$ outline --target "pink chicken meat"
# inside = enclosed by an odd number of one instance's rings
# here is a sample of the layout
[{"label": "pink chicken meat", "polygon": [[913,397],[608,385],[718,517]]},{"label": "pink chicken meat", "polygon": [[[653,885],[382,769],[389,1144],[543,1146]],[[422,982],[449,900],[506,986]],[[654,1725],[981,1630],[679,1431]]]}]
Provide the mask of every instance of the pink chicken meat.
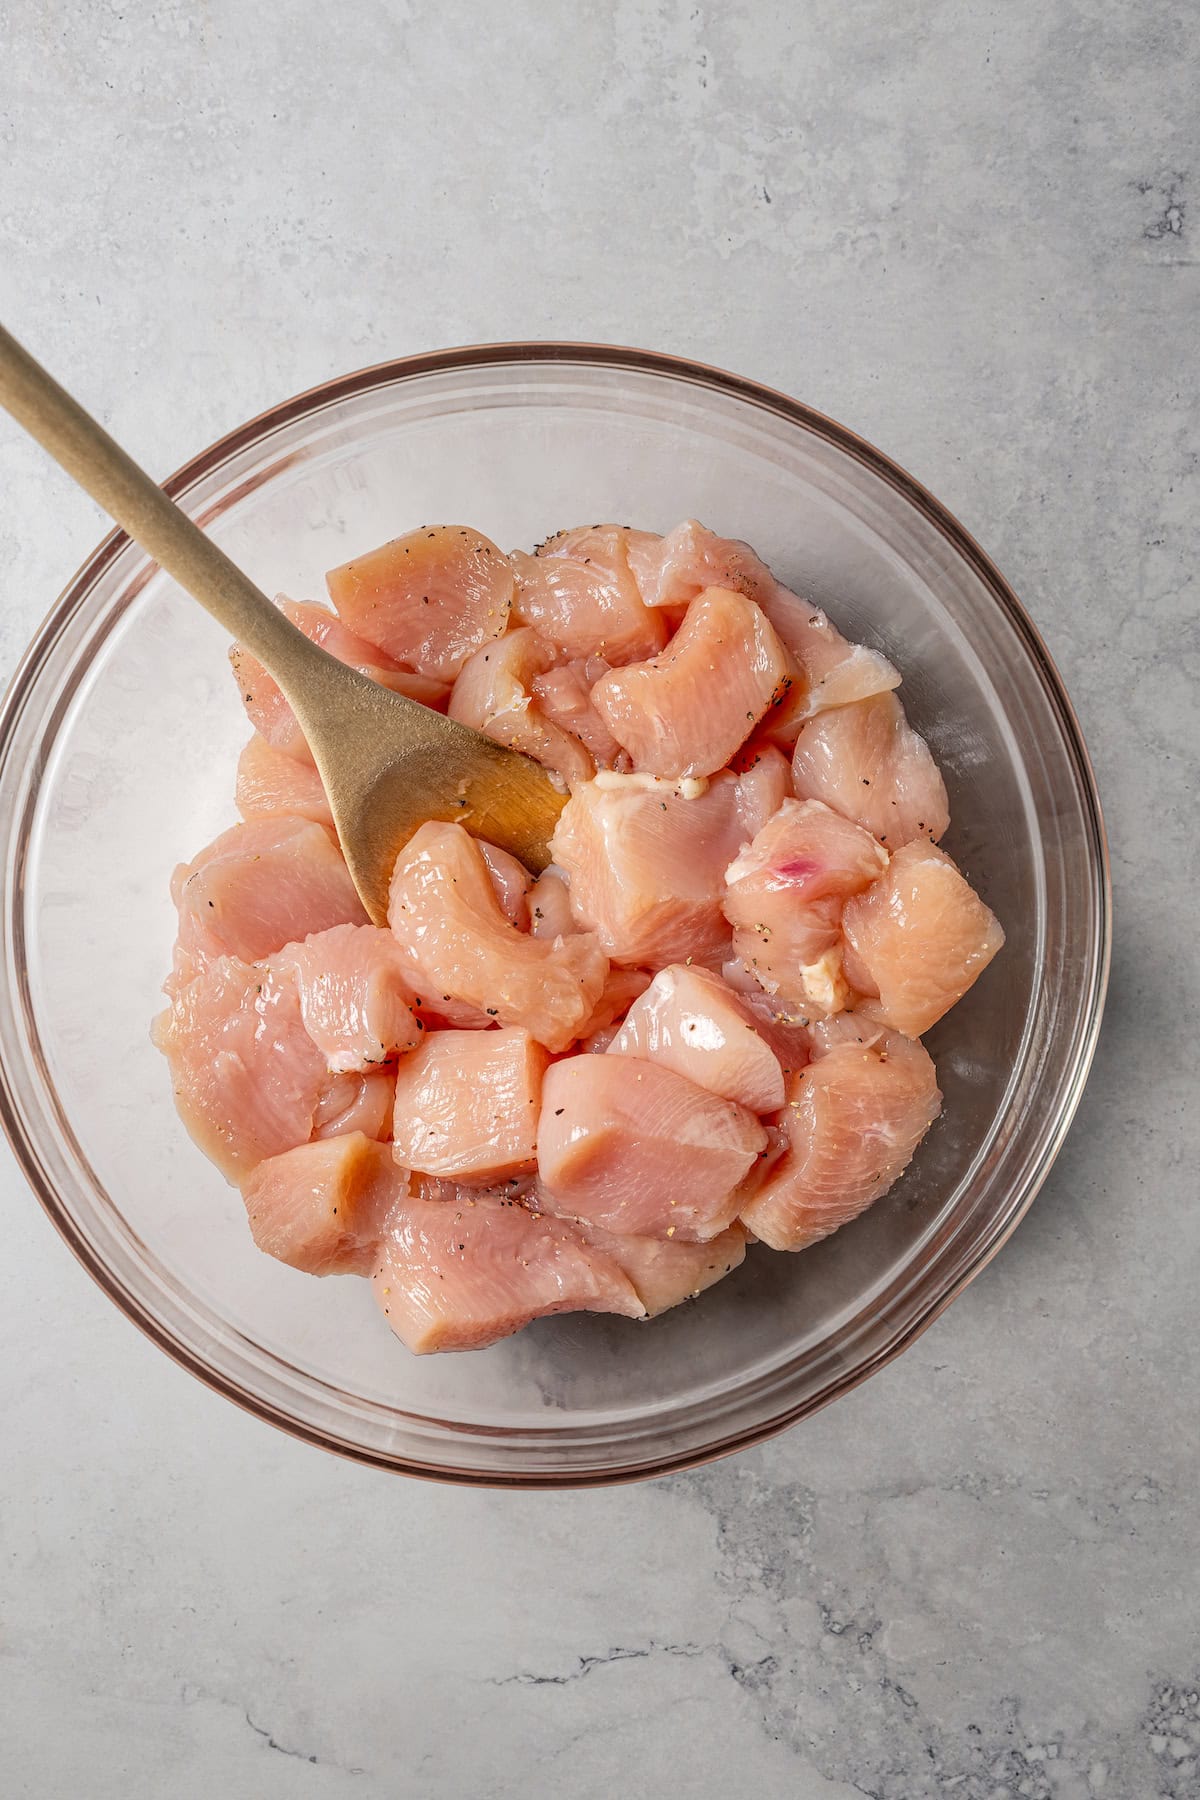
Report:
[{"label": "pink chicken meat", "polygon": [[324,1056],[331,1073],[365,1072],[416,1046],[423,1030],[412,1008],[413,995],[407,984],[405,958],[391,933],[371,926],[342,925],[310,935],[304,941],[288,944],[274,959],[275,967],[295,975],[306,1032]]},{"label": "pink chicken meat", "polygon": [[414,831],[394,865],[387,928],[369,925],[339,849],[321,780],[284,696],[251,656],[233,651],[238,690],[256,731],[238,761],[236,801],[243,818],[173,876],[178,932],[167,1010],[154,1025],[185,1124],[200,1148],[242,1192],[253,1240],[267,1254],[305,1273],[368,1275],[388,1326],[414,1354],[486,1348],[548,1314],[593,1311],[644,1320],[705,1291],[747,1260],[812,1246],[880,1200],[908,1166],[941,1107],[935,1068],[919,1038],[965,994],[1003,945],[1002,927],[937,842],[950,826],[946,786],[928,745],[907,723],[897,669],[879,649],[847,640],[822,610],[780,582],[750,546],[688,519],[664,535],[617,525],[582,526],[510,556],[468,526],[426,526],[353,558],[326,578],[333,607],[280,602],[300,630],[364,674],[542,761],[568,790],[547,869],[536,878],[504,850],[436,820]]},{"label": "pink chicken meat", "polygon": [[480,851],[461,826],[431,822],[419,828],[398,858],[391,886],[388,923],[404,952],[413,989],[433,1009],[447,999],[469,1003],[502,1025],[523,1025],[550,1051],[566,1050],[603,991],[608,961],[593,935],[582,934],[551,942],[522,933],[502,911]]},{"label": "pink chicken meat", "polygon": [[654,655],[666,643],[667,631],[661,616],[645,604],[628,562],[629,532],[619,526],[602,525],[561,532],[546,540],[533,556],[515,553],[516,590],[514,611],[567,658],[597,656],[617,665]]},{"label": "pink chicken meat", "polygon": [[487,1182],[534,1170],[542,1083],[549,1053],[524,1029],[511,1027],[494,1031],[442,1031],[429,1033],[419,1049],[402,1061],[397,1078],[393,1138],[397,1155],[408,1168],[435,1176]]},{"label": "pink chicken meat", "polygon": [[733,949],[765,992],[798,1007],[824,1013],[839,1011],[848,998],[839,949],[842,910],[846,897],[861,891],[885,872],[887,852],[866,831],[819,803],[788,800],[777,810],[727,870],[723,910],[733,929]]},{"label": "pink chicken meat", "polygon": [[720,1098],[663,1065],[622,1056],[572,1057],[552,1064],[545,1077],[537,1147],[538,1168],[552,1210],[625,1234],[665,1236],[703,1241],[726,1229],[738,1214],[736,1190],[766,1145],[766,1133],[756,1117],[743,1107]]},{"label": "pink chicken meat", "polygon": [[251,819],[226,831],[187,865],[177,868],[171,882],[179,919],[175,971],[180,980],[202,970],[210,960],[227,954],[252,962],[316,932],[344,923],[365,924],[368,919],[332,833],[310,819],[278,813]]},{"label": "pink chicken meat", "polygon": [[259,1163],[241,1188],[252,1234],[259,1249],[294,1267],[313,1275],[343,1274],[370,1275],[377,1264],[384,1227],[398,1200],[408,1193],[408,1175],[397,1163],[390,1147],[356,1131],[325,1141],[305,1144]]},{"label": "pink chicken meat", "polygon": [[600,678],[592,691],[595,704],[614,739],[630,754],[635,769],[672,779],[710,775],[723,768],[783,692],[789,666],[784,649],[759,606],[744,596],[728,589],[710,588],[693,600],[668,648],[649,661],[613,670]]},{"label": "pink chicken meat", "polygon": [[784,1103],[784,1081],[779,1061],[735,995],[715,974],[700,968],[675,965],[662,970],[630,1007],[607,1052],[659,1063],[713,1093],[757,1113],[771,1113]]},{"label": "pink chicken meat", "polygon": [[614,1312],[632,1318],[644,1317],[646,1310],[629,1278],[614,1260],[592,1247],[570,1223],[528,1210],[519,1199],[484,1191],[426,1198],[419,1188],[412,1197],[399,1203],[390,1215],[373,1278],[374,1294],[392,1329],[414,1354],[485,1348],[540,1318],[568,1311]]},{"label": "pink chicken meat", "polygon": [[860,992],[875,999],[874,1010],[882,1021],[914,1037],[923,1034],[955,1004],[982,973],[1003,945],[1004,933],[995,917],[945,853],[919,840],[906,845],[893,857],[886,876],[847,904],[844,920],[848,976]]},{"label": "pink chicken meat", "polygon": [[908,724],[898,699],[891,693],[884,693],[823,712],[802,727],[793,753],[793,783],[798,797],[820,801],[858,823],[893,851],[919,836],[937,841],[949,826],[949,807],[944,781],[924,740]]},{"label": "pink chicken meat", "polygon": [[740,776],[724,770],[707,783],[675,784],[648,775],[603,773],[576,791],[561,814],[551,846],[555,861],[568,877],[571,910],[579,927],[593,932],[606,954],[618,963],[654,968],[676,961],[719,962],[728,951],[732,933],[722,913],[725,867],[762,822],[776,791],[775,767],[767,762]]},{"label": "pink chicken meat", "polygon": [[840,1042],[792,1078],[780,1121],[786,1141],[785,1153],[741,1214],[743,1223],[761,1240],[778,1250],[801,1250],[859,1215],[889,1188],[904,1170],[941,1105],[932,1061],[921,1045],[893,1034],[870,1046],[850,1041]]}]

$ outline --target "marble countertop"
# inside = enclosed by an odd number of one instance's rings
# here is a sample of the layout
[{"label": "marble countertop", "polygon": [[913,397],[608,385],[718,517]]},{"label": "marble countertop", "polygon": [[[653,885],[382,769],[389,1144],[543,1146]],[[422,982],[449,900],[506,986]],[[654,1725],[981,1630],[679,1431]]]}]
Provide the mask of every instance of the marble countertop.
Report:
[{"label": "marble countertop", "polygon": [[[1038,1203],[1007,1249],[907,1356],[782,1440],[697,1473],[612,1492],[520,1496],[437,1489],[342,1464],[259,1425],[191,1380],[125,1322],[73,1262],[5,1156],[0,1161],[0,1754],[6,1792],[38,1800],[388,1795],[440,1800],[662,1792],[764,1800],[1182,1799],[1200,1794],[1198,1543],[1195,811],[1200,455],[1195,339],[1200,308],[1200,65],[1185,13],[1165,0],[940,4],[516,0],[502,10],[383,0],[335,16],[313,2],[80,0],[13,12],[0,77],[0,314],[159,473],[271,402],[349,367],[450,342],[568,336],[654,345],[720,363],[795,393],[884,446],[939,494],[994,555],[1045,632],[1083,719],[1111,827],[1118,927],[1108,1020],[1078,1122]],[[104,524],[16,431],[0,423],[0,676]]]}]

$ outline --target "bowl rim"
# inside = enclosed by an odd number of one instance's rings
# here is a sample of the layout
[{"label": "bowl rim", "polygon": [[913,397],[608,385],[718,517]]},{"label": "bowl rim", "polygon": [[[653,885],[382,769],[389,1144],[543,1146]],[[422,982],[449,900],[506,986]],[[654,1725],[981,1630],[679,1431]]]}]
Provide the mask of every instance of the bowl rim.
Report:
[{"label": "bowl rim", "polygon": [[[574,1473],[478,1471],[416,1462],[334,1438],[243,1388],[169,1333],[113,1275],[64,1210],[24,1129],[6,1064],[0,1057],[0,1124],[22,1172],[55,1228],[98,1286],[147,1337],[206,1386],[288,1435],[360,1464],[448,1485],[521,1490],[604,1487],[692,1469],[770,1439],[857,1387],[909,1348],[992,1260],[1024,1218],[1056,1160],[1079,1105],[1098,1042],[1111,964],[1112,890],[1108,840],[1094,770],[1075,709],[1043,637],[1008,582],[960,520],[902,465],[839,421],[761,382],[682,356],[621,345],[564,340],[533,340],[456,346],[385,360],[314,385],[259,413],[207,446],[160,484],[174,499],[231,457],[288,424],[340,401],[431,374],[509,365],[579,364],[677,380],[749,403],[822,439],[872,471],[930,523],[975,573],[1022,640],[1057,710],[1065,748],[1074,762],[1080,798],[1096,855],[1097,952],[1062,1109],[1018,1204],[952,1280],[870,1357],[790,1408],[695,1450],[667,1454],[647,1463]],[[62,629],[86,593],[131,541],[119,527],[102,539],[71,577],[32,636],[0,701],[0,764],[4,760],[29,688]]]}]

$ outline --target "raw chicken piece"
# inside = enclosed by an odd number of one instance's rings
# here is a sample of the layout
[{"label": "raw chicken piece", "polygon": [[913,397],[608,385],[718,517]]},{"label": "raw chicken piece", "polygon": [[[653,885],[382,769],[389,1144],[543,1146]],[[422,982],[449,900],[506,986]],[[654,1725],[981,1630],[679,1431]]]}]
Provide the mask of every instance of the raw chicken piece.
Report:
[{"label": "raw chicken piece", "polygon": [[519,932],[501,911],[479,847],[460,826],[431,821],[418,829],[398,858],[390,889],[389,922],[406,955],[411,985],[427,1006],[440,1011],[447,998],[479,1008],[502,1024],[523,1025],[552,1052],[566,1049],[596,1005],[604,986],[609,963],[594,936],[582,933],[552,942]]},{"label": "raw chicken piece", "polygon": [[750,546],[738,540],[722,538],[691,519],[658,540],[638,533],[629,548],[630,563],[647,604],[670,606],[688,602],[706,587],[716,585],[743,593],[759,605],[795,662],[789,673],[793,683],[764,727],[783,742],[791,742],[800,721],[827,706],[846,703],[899,685],[900,675],[884,657],[865,646],[849,643],[816,606],[782,586]]},{"label": "raw chicken piece", "polygon": [[913,1038],[922,1035],[963,996],[1001,948],[1005,934],[994,916],[945,853],[918,839],[896,852],[885,877],[846,905],[843,917],[846,975],[858,992],[878,998],[872,1009],[884,1023]]},{"label": "raw chicken piece", "polygon": [[687,1242],[677,1236],[671,1239],[617,1234],[580,1222],[575,1222],[587,1242],[617,1265],[629,1279],[649,1317],[658,1315],[716,1284],[745,1260],[746,1231],[738,1222],[705,1243]]},{"label": "raw chicken piece", "polygon": [[635,1000],[607,1053],[657,1062],[715,1094],[759,1113],[776,1111],[784,1102],[784,1085],[779,1060],[748,1019],[734,994],[715,974],[695,967],[673,966],[660,971],[643,995]]},{"label": "raw chicken piece", "polygon": [[313,1138],[324,1140],[357,1131],[368,1137],[381,1141],[390,1140],[396,1085],[394,1067],[379,1067],[366,1072],[342,1074],[332,1078],[323,1093],[314,1114]]},{"label": "raw chicken piece", "polygon": [[847,1044],[869,1047],[879,1044],[886,1030],[879,1022],[862,1012],[844,1011],[838,1014],[812,1020],[808,1034],[813,1061],[840,1045]]},{"label": "raw chicken piece", "polygon": [[764,731],[781,742],[791,743],[803,721],[831,707],[849,704],[898,687],[902,677],[880,652],[845,639],[821,609],[777,583],[759,602],[794,659],[792,686],[773,713],[764,722]]},{"label": "raw chicken piece", "polygon": [[727,986],[744,1000],[754,996],[764,1000],[767,999],[752,973],[741,959],[731,954],[722,962],[719,971],[721,978]]},{"label": "raw chicken piece", "polygon": [[450,717],[532,757],[571,783],[586,780],[595,772],[593,759],[578,737],[549,720],[531,695],[533,679],[551,667],[558,653],[528,625],[508,633],[498,642],[486,644],[469,659],[455,683],[448,708]]},{"label": "raw chicken piece", "polygon": [[369,927],[335,843],[328,802],[295,717],[256,660],[235,649],[235,668],[258,732],[239,762],[237,801],[246,821],[174,875],[180,922],[170,1011],[155,1024],[189,1131],[244,1192],[261,1248],[312,1273],[375,1268],[378,1297],[398,1334],[417,1352],[487,1345],[545,1313],[584,1308],[646,1317],[699,1292],[740,1263],[754,1232],[779,1248],[809,1244],[864,1208],[901,1172],[940,1104],[934,1071],[914,1035],[955,1001],[1004,940],[999,926],[947,859],[930,846],[948,822],[942,778],[892,693],[900,676],[879,652],[847,642],[819,609],[780,585],[750,548],[687,520],[664,538],[611,525],[568,532],[512,563],[477,533],[441,527],[409,535],[329,575],[337,610],[281,603],[301,629],[347,663],[543,760],[573,788],[553,842],[558,862],[535,882],[510,855],[437,821],[416,832],[395,865],[388,933]]},{"label": "raw chicken piece", "polygon": [[460,1188],[457,1199],[427,1198],[421,1192],[398,1204],[390,1217],[373,1282],[374,1293],[392,1329],[414,1354],[482,1348],[516,1332],[538,1317],[578,1310],[612,1312],[639,1319],[646,1311],[628,1278],[610,1258],[588,1244],[570,1223],[528,1210],[518,1199]]},{"label": "raw chicken piece", "polygon": [[503,912],[519,930],[526,931],[530,928],[529,896],[533,878],[523,864],[512,854],[482,839],[475,839],[489,874],[495,894]]},{"label": "raw chicken piece", "polygon": [[[739,1002],[778,1061],[785,1080],[805,1067],[810,1060],[814,1030],[821,1022],[810,1007],[797,1007],[766,995],[744,965],[739,962],[722,968],[722,976],[727,984],[736,987]],[[831,1024],[849,1015],[839,1013],[830,1017]]]},{"label": "raw chicken piece", "polygon": [[735,797],[738,815],[745,841],[749,842],[778,810],[785,800],[793,797],[790,763],[775,745],[756,740],[750,745],[746,745],[732,760],[731,767],[738,778]]},{"label": "raw chicken piece", "polygon": [[546,869],[529,890],[528,903],[530,918],[530,928],[534,936],[551,940],[573,933],[579,929],[571,912],[568,884],[562,872],[551,866]]},{"label": "raw chicken piece", "polygon": [[177,1107],[193,1140],[230,1179],[243,1178],[257,1163],[308,1141],[318,1107],[329,1080],[324,1059],[305,1031],[294,979],[231,957],[217,959],[173,996],[171,1007],[154,1022],[153,1038],[170,1063]]},{"label": "raw chicken piece", "polygon": [[306,818],[332,829],[333,818],[321,779],[314,767],[275,747],[257,733],[245,745],[238,762],[235,795],[238,810],[245,819],[272,813],[283,813]]},{"label": "raw chicken piece", "polygon": [[887,869],[888,854],[868,833],[819,802],[787,800],[727,869],[724,914],[734,927],[733,947],[766,992],[821,1012],[837,1012],[845,1003],[849,993],[841,973],[838,943],[842,907],[846,897],[866,888]]},{"label": "raw chicken piece", "polygon": [[676,786],[647,775],[604,773],[576,789],[561,815],[551,845],[554,860],[569,876],[571,909],[579,925],[597,934],[600,944],[616,963],[655,967],[671,962],[720,961],[728,952],[731,932],[721,913],[725,867],[751,834],[745,815],[747,796],[741,784],[752,779],[721,772],[689,798],[690,784]]},{"label": "raw chicken piece", "polygon": [[710,1093],[665,1066],[621,1056],[580,1056],[553,1063],[545,1075],[537,1161],[547,1203],[553,1210],[618,1233],[709,1240],[726,1229],[739,1211],[737,1188],[766,1144],[766,1133],[752,1113]]},{"label": "raw chicken piece", "polygon": [[617,741],[631,754],[636,768],[664,777],[707,776],[726,764],[779,696],[788,667],[786,653],[771,626],[755,603],[733,589],[708,588],[689,604],[685,620],[665,651],[650,660],[611,671],[596,682],[591,699]]},{"label": "raw chicken piece", "polygon": [[[592,690],[597,680],[608,671],[609,664],[601,657],[575,660],[536,675],[532,682],[532,692],[541,712],[551,724],[567,731],[579,739],[588,751],[597,767],[613,767],[621,748],[593,703]],[[598,666],[595,680],[588,680],[588,666],[592,663]]]},{"label": "raw chicken piece", "polygon": [[620,526],[602,525],[563,531],[542,544],[534,556],[516,553],[513,558],[517,581],[514,609],[518,616],[571,658],[600,655],[613,665],[650,657],[665,644],[667,633],[661,618],[645,606],[628,564],[628,531]]},{"label": "raw chicken piece", "polygon": [[[308,637],[338,659],[382,685],[434,708],[444,708],[447,696],[446,684],[401,667],[373,644],[349,630],[329,608],[316,603],[279,600],[280,610]],[[252,724],[267,743],[312,767],[312,757],[292,709],[273,678],[248,650],[235,644],[229,654],[244,705]]]},{"label": "raw chicken piece", "polygon": [[784,1154],[753,1199],[742,1208],[742,1222],[758,1237],[776,1250],[799,1250],[826,1236],[859,1214],[889,1189],[907,1165],[941,1105],[934,1067],[923,1046],[892,1033],[873,1047],[843,1041],[789,1082],[789,1099],[779,1119],[788,1140]]},{"label": "raw chicken piece", "polygon": [[327,573],[327,589],[340,618],[355,632],[420,673],[444,681],[454,680],[471,654],[490,639],[501,637],[508,624],[513,594],[513,571],[507,556],[478,531],[449,525],[419,528]]},{"label": "raw chicken piece", "polygon": [[[614,966],[610,968],[604,988],[593,1012],[580,1031],[579,1036],[586,1041],[616,1025],[625,1015],[630,1007],[650,986],[652,977],[649,970]],[[588,1041],[588,1048],[594,1050],[597,1045]]]},{"label": "raw chicken piece", "polygon": [[495,1031],[439,1031],[432,1034],[398,1066],[393,1134],[397,1157],[408,1167],[431,1175],[467,1180],[492,1181],[534,1167],[542,1078],[548,1059],[546,1050],[522,1028],[508,1028]]},{"label": "raw chicken piece", "polygon": [[909,725],[896,695],[885,693],[822,713],[805,724],[796,741],[793,760],[793,782],[798,797],[819,800],[863,826],[894,851],[917,837],[940,839],[949,824],[948,800],[943,779],[924,740]]},{"label": "raw chicken piece", "polygon": [[654,607],[686,606],[708,587],[731,589],[761,603],[777,585],[768,568],[748,545],[738,540],[722,538],[695,520],[685,520],[661,538],[647,533],[633,533],[628,546],[628,560],[645,604]]},{"label": "raw chicken piece", "polygon": [[[518,930],[527,931],[532,924],[528,897],[532,891],[532,879],[528,871],[515,857],[482,839],[474,839],[486,865],[497,900],[503,913]],[[448,1026],[458,1029],[483,1030],[494,1026],[494,1017],[479,1006],[455,1000],[450,994],[438,995],[435,1006],[420,1001],[417,1010],[426,1026],[436,1029]]]},{"label": "raw chicken piece", "polygon": [[311,934],[341,923],[365,924],[368,919],[331,832],[306,818],[277,814],[262,816],[231,827],[197,855],[191,864],[177,866],[171,885],[179,916],[174,982],[188,979],[211,959],[228,953],[251,963]]},{"label": "raw chicken piece", "polygon": [[[455,1206],[476,1203],[482,1198],[497,1199],[506,1204],[530,1200],[536,1187],[536,1175],[530,1175],[508,1178],[489,1187],[462,1183],[452,1178],[413,1173],[410,1191],[412,1197],[428,1201],[454,1202]],[[532,1211],[540,1210],[535,1204]]]},{"label": "raw chicken piece", "polygon": [[413,994],[407,983],[405,958],[390,931],[370,926],[341,925],[309,936],[301,943],[289,944],[273,958],[275,967],[290,971],[296,978],[305,1028],[333,1073],[363,1072],[416,1045],[422,1034],[411,1005]]},{"label": "raw chicken piece", "polygon": [[305,1144],[259,1163],[241,1189],[252,1233],[258,1248],[279,1260],[312,1275],[349,1274],[370,1276],[378,1258],[380,1241],[387,1216],[408,1190],[409,1174],[396,1163],[389,1146],[375,1142],[357,1131],[325,1142]]}]

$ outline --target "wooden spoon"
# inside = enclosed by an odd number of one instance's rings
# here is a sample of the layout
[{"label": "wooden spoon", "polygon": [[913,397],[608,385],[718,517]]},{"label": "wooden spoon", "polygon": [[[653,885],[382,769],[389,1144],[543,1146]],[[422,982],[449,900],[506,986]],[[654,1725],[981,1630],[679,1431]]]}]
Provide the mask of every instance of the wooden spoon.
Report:
[{"label": "wooden spoon", "polygon": [[565,799],[540,764],[404,696],[393,693],[341,663],[307,638],[200,530],[46,371],[0,325],[0,403],[110,516],[267,668],[291,706],[311,749],[327,793],[343,854],[369,916],[385,924],[390,877],[398,852],[418,825],[429,819],[452,820],[507,850],[537,873],[549,862],[549,840]]}]

